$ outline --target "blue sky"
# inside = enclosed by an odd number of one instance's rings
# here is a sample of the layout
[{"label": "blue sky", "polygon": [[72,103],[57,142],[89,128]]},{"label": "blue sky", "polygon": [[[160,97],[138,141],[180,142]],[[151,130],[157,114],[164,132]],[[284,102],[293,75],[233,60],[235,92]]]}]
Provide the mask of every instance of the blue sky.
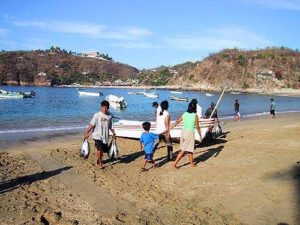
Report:
[{"label": "blue sky", "polygon": [[134,66],[140,69],[151,68],[162,65],[172,65],[189,61],[201,60],[205,57],[222,49],[237,47],[243,49],[251,49],[264,48],[268,46],[283,46],[295,49],[300,49],[300,0],[209,0],[205,1],[195,0],[109,0],[63,0],[59,1],[53,0],[0,0],[0,50],[22,50],[45,49],[55,46],[78,52],[96,51],[109,54],[114,60]]}]

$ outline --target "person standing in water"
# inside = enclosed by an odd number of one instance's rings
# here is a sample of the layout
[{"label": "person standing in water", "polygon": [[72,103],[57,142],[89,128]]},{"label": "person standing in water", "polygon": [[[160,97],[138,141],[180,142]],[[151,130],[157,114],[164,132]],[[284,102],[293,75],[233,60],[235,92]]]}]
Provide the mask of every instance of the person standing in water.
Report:
[{"label": "person standing in water", "polygon": [[196,128],[197,131],[200,137],[200,141],[202,138],[198,117],[196,114],[196,105],[194,102],[190,102],[188,106],[188,110],[179,118],[177,120],[171,127],[170,129],[172,129],[176,126],[182,121],[183,121],[183,126],[180,141],[180,151],[175,161],[172,165],[172,167],[178,169],[177,165],[182,158],[185,154],[188,154],[190,163],[190,164],[193,168],[195,165],[193,157],[193,153],[195,148],[195,138],[194,133]]},{"label": "person standing in water", "polygon": [[275,102],[273,98],[271,98],[270,101],[271,101],[270,106],[270,114],[271,118],[273,118],[274,120],[275,116]]},{"label": "person standing in water", "polygon": [[235,118],[236,121],[240,121],[240,115],[239,111],[240,105],[237,99],[236,99],[234,104]]},{"label": "person standing in water", "polygon": [[96,163],[99,167],[100,169],[104,169],[102,160],[104,151],[106,154],[108,151],[109,131],[110,129],[113,135],[113,138],[115,138],[115,132],[113,128],[112,127],[112,120],[113,116],[109,111],[109,102],[105,100],[101,102],[101,104],[100,111],[94,114],[93,118],[92,118],[86,131],[84,134],[84,138],[87,139],[89,138],[89,134],[92,130],[92,137],[94,140],[97,151],[96,155],[97,159]]},{"label": "person standing in water", "polygon": [[170,115],[168,111],[167,112],[169,105],[168,101],[164,100],[166,101],[162,101],[160,105],[161,107],[161,111],[160,111],[158,116],[157,117],[155,134],[159,134],[159,141],[164,140],[167,145],[167,159],[169,162],[172,158],[173,151],[173,147],[169,130],[170,126]]}]

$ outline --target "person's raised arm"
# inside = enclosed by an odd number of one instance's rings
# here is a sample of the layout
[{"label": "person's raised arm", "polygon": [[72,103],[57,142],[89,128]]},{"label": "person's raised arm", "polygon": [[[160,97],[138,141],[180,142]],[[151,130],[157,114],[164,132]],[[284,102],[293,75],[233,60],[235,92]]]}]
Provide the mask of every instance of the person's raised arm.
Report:
[{"label": "person's raised arm", "polygon": [[176,121],[175,123],[170,126],[170,130],[177,126],[182,120],[182,117],[179,117]]}]

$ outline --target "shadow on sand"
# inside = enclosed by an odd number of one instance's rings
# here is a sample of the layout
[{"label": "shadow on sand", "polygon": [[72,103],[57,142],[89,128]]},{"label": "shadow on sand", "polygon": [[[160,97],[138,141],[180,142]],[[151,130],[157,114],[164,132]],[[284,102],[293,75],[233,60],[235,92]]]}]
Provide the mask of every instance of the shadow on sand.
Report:
[{"label": "shadow on sand", "polygon": [[0,194],[2,194],[6,192],[8,192],[20,187],[21,185],[28,184],[38,181],[44,180],[49,178],[50,177],[55,176],[66,170],[68,170],[72,168],[72,166],[68,166],[49,171],[45,171],[33,174],[20,177],[6,181],[1,182],[0,185]]},{"label": "shadow on sand", "polygon": [[[300,161],[298,161],[295,166],[294,166],[289,170],[282,172],[278,172],[270,174],[269,174],[264,178],[269,179],[274,179],[285,180],[292,179],[295,186],[295,196],[297,203],[297,205],[295,211],[295,220],[296,218],[295,224],[300,224]],[[289,225],[289,224],[283,221],[282,222],[277,224],[278,225]]]}]

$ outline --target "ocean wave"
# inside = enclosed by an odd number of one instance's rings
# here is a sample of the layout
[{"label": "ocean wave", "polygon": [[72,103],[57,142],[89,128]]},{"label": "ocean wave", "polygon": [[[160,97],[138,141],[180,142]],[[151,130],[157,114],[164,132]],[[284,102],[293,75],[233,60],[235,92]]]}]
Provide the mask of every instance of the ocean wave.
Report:
[{"label": "ocean wave", "polygon": [[[241,118],[257,117],[260,116],[269,115],[270,112],[258,112],[260,113],[244,114],[244,116],[241,112]],[[276,111],[276,114],[280,114],[293,113],[300,113],[300,111],[294,110],[292,111]],[[219,119],[232,119],[234,116],[234,114],[230,115],[227,114],[227,115],[220,116]]]},{"label": "ocean wave", "polygon": [[87,127],[85,126],[77,126],[73,127],[52,127],[36,128],[20,129],[4,130],[0,130],[0,134],[6,134],[17,133],[34,132],[43,132],[60,131],[75,130],[84,129]]}]

